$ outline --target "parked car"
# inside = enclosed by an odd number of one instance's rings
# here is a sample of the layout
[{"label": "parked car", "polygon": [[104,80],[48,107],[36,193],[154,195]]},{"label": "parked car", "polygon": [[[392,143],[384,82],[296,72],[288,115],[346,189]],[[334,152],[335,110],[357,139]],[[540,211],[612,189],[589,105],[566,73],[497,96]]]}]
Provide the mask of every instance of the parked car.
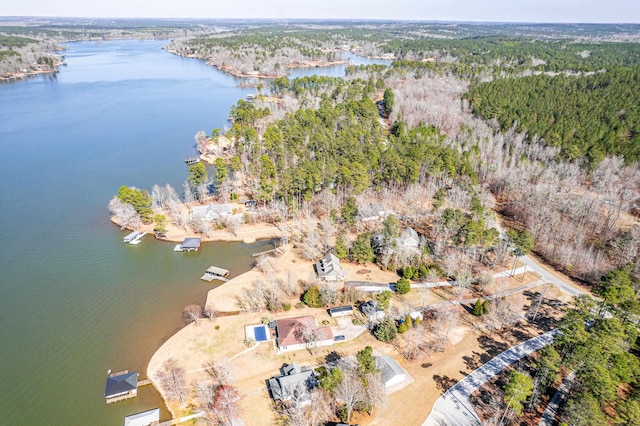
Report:
[{"label": "parked car", "polygon": [[345,336],[343,335],[337,335],[335,336],[334,337],[334,341],[341,341],[345,340]]}]

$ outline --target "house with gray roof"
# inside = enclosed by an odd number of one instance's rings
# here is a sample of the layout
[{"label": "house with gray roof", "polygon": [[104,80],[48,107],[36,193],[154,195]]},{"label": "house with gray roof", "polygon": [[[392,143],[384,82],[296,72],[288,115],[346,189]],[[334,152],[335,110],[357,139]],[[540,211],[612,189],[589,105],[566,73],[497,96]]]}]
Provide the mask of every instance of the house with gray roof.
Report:
[{"label": "house with gray roof", "polygon": [[282,375],[268,379],[268,385],[272,398],[276,401],[288,401],[292,400],[303,401],[309,400],[309,392],[318,385],[315,373],[311,367],[303,367],[291,362],[291,364],[282,364],[281,370]]},{"label": "house with gray roof", "polygon": [[412,380],[405,370],[400,366],[396,360],[389,356],[383,355],[376,355],[375,360],[376,366],[380,371],[385,388],[385,393],[390,393],[397,390],[409,381]]},{"label": "house with gray roof", "polygon": [[327,253],[324,258],[320,259],[314,266],[315,271],[319,279],[323,281],[340,281],[346,279],[347,272],[342,270],[339,259],[331,253]]},{"label": "house with gray roof", "polygon": [[371,322],[381,321],[385,316],[385,312],[379,309],[377,301],[371,300],[361,304],[359,308],[363,314],[367,317],[367,319]]},{"label": "house with gray roof", "polygon": [[363,222],[380,220],[384,218],[391,213],[383,204],[375,203],[367,204],[358,207],[358,214]]}]

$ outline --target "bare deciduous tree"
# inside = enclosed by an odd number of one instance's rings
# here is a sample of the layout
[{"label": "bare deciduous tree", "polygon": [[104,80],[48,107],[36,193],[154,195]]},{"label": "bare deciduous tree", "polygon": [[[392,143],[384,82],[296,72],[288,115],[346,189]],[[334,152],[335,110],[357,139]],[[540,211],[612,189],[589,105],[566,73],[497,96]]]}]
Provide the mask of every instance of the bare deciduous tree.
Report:
[{"label": "bare deciduous tree", "polygon": [[335,396],[338,401],[344,405],[348,424],[350,424],[351,416],[355,407],[366,400],[367,396],[361,379],[355,369],[349,369],[343,372],[343,378],[339,385],[335,388]]},{"label": "bare deciduous tree", "polygon": [[188,388],[184,378],[184,370],[178,366],[176,360],[172,358],[170,358],[163,363],[162,369],[157,376],[157,380],[160,385],[165,391],[167,398],[170,400],[178,401],[182,407],[184,406],[185,398],[188,393]]},{"label": "bare deciduous tree", "polygon": [[183,316],[186,323],[189,324],[193,322],[197,325],[197,321],[201,318],[202,314],[202,307],[196,304],[192,304],[185,307],[183,311]]}]

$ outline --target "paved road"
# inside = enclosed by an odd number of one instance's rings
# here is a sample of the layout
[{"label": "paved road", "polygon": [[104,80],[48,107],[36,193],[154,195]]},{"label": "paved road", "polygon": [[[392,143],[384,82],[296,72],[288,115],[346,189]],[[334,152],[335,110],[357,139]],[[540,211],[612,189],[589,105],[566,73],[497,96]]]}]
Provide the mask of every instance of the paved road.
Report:
[{"label": "paved road", "polygon": [[[457,280],[452,280],[448,281],[440,281],[428,282],[412,283],[411,286],[412,289],[419,288],[433,288],[449,286],[453,286],[457,284]],[[521,274],[532,269],[525,266],[516,268],[516,271],[508,270],[502,271],[494,274],[493,277],[496,278],[500,278],[504,277],[508,278],[512,276]]]},{"label": "paved road", "polygon": [[549,269],[537,260],[528,255],[521,258],[526,263],[529,270],[532,270],[542,277],[541,278],[551,283],[572,296],[577,296],[588,293],[557,276],[549,271]]},{"label": "paved road", "polygon": [[575,378],[575,372],[571,371],[564,380],[561,385],[558,389],[554,394],[545,411],[538,425],[539,426],[552,426],[557,413],[558,409],[560,405],[566,398],[568,392],[572,385]]},{"label": "paved road", "polygon": [[509,349],[491,360],[468,375],[442,395],[435,403],[431,413],[422,426],[448,426],[467,425],[480,426],[481,422],[470,403],[469,396],[478,389],[486,382],[510,365],[524,357],[552,343],[558,331],[553,330],[535,337]]}]

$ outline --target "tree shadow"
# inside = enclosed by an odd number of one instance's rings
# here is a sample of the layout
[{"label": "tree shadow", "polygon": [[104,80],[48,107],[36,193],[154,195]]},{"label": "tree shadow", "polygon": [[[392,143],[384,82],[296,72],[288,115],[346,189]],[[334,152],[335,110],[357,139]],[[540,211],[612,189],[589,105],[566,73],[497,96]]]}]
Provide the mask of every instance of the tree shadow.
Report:
[{"label": "tree shadow", "polygon": [[473,304],[463,304],[459,305],[462,306],[469,314],[473,314],[474,306]]},{"label": "tree shadow", "polygon": [[498,355],[508,349],[509,345],[506,343],[496,341],[492,336],[486,335],[482,335],[477,338],[481,348],[487,352],[492,358]]},{"label": "tree shadow", "polygon": [[[463,356],[463,359],[468,370],[472,371],[478,368],[490,360],[492,357],[485,353],[481,353],[474,351],[471,356]],[[463,373],[466,374],[468,373]]]},{"label": "tree shadow", "polygon": [[338,361],[343,358],[342,354],[341,354],[336,351],[331,351],[325,356],[324,361],[327,364],[331,366],[335,366]]},{"label": "tree shadow", "polygon": [[427,368],[431,367],[434,364],[430,363],[423,363],[422,362],[421,367],[426,369]]},{"label": "tree shadow", "polygon": [[442,375],[433,375],[433,378],[439,390],[443,393],[447,392],[446,391],[457,383],[457,380],[456,380],[445,375],[441,376]]}]

